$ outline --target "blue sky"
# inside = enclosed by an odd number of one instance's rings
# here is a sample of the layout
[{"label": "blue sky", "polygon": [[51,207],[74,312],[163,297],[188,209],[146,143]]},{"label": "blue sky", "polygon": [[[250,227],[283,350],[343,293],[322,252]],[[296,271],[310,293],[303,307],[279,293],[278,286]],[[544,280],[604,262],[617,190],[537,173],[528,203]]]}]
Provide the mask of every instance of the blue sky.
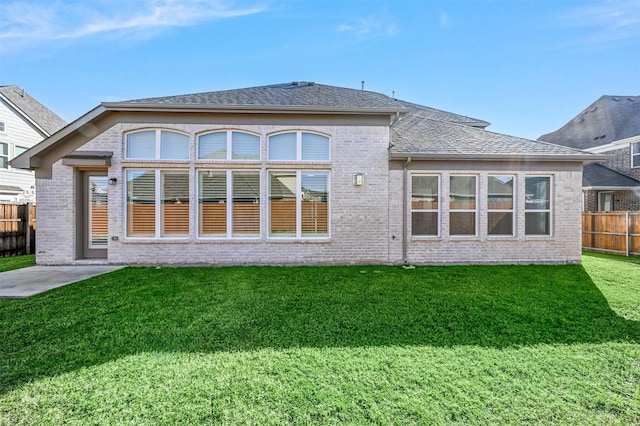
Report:
[{"label": "blue sky", "polygon": [[0,85],[17,84],[69,122],[102,102],[238,88],[294,81],[310,81],[358,89],[364,79],[366,89],[491,122],[490,130],[534,139],[563,125],[602,95],[640,95],[640,0],[557,0],[393,1],[193,0],[4,0],[0,5]]}]

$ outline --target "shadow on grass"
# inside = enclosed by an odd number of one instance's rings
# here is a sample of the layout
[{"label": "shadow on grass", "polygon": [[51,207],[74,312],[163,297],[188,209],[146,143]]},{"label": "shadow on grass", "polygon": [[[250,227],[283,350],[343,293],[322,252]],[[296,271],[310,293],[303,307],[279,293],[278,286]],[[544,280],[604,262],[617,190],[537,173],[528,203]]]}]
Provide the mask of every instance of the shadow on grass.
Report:
[{"label": "shadow on grass", "polygon": [[28,299],[0,301],[0,394],[27,382],[110,361],[139,352],[193,352],[248,351],[266,348],[398,346],[411,345],[445,347],[463,345],[502,348],[541,344],[640,342],[640,323],[623,319],[615,314],[582,266],[500,266],[424,267],[409,271],[396,267],[342,267],[126,268]]}]

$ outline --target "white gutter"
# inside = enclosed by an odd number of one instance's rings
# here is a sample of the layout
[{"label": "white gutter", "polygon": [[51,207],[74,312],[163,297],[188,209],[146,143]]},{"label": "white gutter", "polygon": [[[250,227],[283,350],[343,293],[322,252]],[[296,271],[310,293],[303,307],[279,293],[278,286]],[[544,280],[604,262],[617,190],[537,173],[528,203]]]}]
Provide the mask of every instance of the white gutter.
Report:
[{"label": "white gutter", "polygon": [[403,166],[403,218],[402,222],[403,226],[402,235],[402,254],[403,264],[407,264],[408,240],[408,222],[407,218],[408,212],[408,199],[408,175],[407,169],[411,163],[412,159],[409,155],[406,160]]}]

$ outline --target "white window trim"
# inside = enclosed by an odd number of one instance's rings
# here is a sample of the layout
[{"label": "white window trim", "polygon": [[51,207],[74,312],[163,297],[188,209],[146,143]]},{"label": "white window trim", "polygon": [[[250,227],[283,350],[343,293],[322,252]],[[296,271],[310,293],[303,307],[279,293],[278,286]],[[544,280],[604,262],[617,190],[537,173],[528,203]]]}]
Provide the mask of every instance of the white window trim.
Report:
[{"label": "white window trim", "polygon": [[[429,173],[410,173],[410,183],[412,180],[413,176],[431,176],[437,178],[437,186],[438,192],[437,196],[438,200],[438,209],[412,209],[413,186],[411,186],[409,193],[409,216],[408,221],[410,228],[410,235],[412,239],[432,239],[441,237],[442,221],[442,208],[441,197],[442,193],[441,178],[441,174]],[[413,212],[420,212],[437,213],[437,230],[436,234],[429,235],[427,234],[413,234],[412,223]]]},{"label": "white window trim", "polygon": [[[630,162],[630,167],[633,168],[640,168],[640,142],[632,142],[630,145],[630,157],[631,155]],[[635,144],[639,147],[639,152],[634,154],[633,150]],[[634,165],[634,159],[638,158],[638,165]]]},{"label": "white window trim", "polygon": [[[330,163],[332,158],[331,153],[332,140],[331,136],[321,132],[304,130],[288,130],[286,131],[280,131],[273,133],[267,134],[267,145],[266,149],[267,161],[273,163],[289,163],[298,162],[306,164],[315,164],[313,163],[323,164]],[[328,138],[328,160],[302,160],[302,133],[314,134]],[[271,137],[283,134],[287,134],[290,133],[296,133],[296,159],[288,160],[277,160],[271,159],[269,155],[270,151],[270,147]]]},{"label": "white window trim", "polygon": [[[123,157],[124,161],[139,162],[181,162],[186,163],[192,161],[191,156],[191,145],[192,139],[190,134],[186,132],[174,129],[164,128],[146,128],[142,129],[138,129],[127,131],[124,135],[124,148]],[[161,158],[161,132],[164,131],[180,134],[189,137],[189,147],[188,151],[189,155],[187,159],[165,159]],[[129,157],[127,156],[128,148],[128,135],[140,132],[144,132],[147,131],[155,131],[155,152],[153,158],[145,158]]]},{"label": "white window trim", "polygon": [[[190,240],[194,225],[191,212],[192,197],[189,196],[190,209],[189,218],[189,231],[187,235],[181,236],[163,236],[162,233],[162,187],[161,172],[166,171],[180,171],[187,172],[189,176],[189,190],[191,193],[192,181],[192,176],[188,168],[166,168],[144,167],[132,167],[128,168],[123,168],[124,182],[124,189],[123,193],[124,199],[123,205],[124,205],[123,217],[124,231],[125,239],[129,241],[186,241]],[[128,212],[128,184],[127,175],[128,171],[154,171],[154,198],[155,196],[154,205],[155,225],[154,236],[132,236],[128,234],[128,223],[129,219]]]},{"label": "white window trim", "polygon": [[[195,134],[196,143],[195,156],[195,161],[205,163],[217,163],[230,161],[233,162],[256,163],[262,162],[262,137],[260,134],[244,130],[236,129],[230,129],[227,128],[223,129],[211,130]],[[200,137],[217,133],[226,133],[226,159],[214,159],[200,158],[199,154],[200,142]],[[244,159],[233,159],[233,132],[246,134],[258,137],[259,139],[258,159],[252,159],[248,160]]]},{"label": "white window trim", "polygon": [[[196,204],[197,206],[195,214],[195,235],[197,240],[202,241],[222,241],[226,240],[230,241],[249,240],[253,241],[260,240],[263,233],[263,210],[264,200],[262,188],[263,174],[260,169],[213,169],[199,168],[195,170],[196,174],[195,192],[196,196]],[[259,174],[260,186],[260,194],[259,198],[260,212],[260,230],[257,236],[233,236],[233,172],[256,172]],[[226,208],[226,236],[211,236],[201,235],[200,231],[200,210],[199,206],[200,200],[200,184],[199,173],[208,171],[217,172],[225,172],[226,186],[226,196],[225,200]]]},{"label": "white window trim", "polygon": [[[479,189],[479,175],[475,174],[449,174],[449,181],[448,204],[449,226],[449,237],[454,239],[477,238],[479,235],[479,199],[478,195]],[[475,209],[451,209],[451,177],[475,177]],[[474,213],[474,218],[475,222],[474,226],[475,234],[451,234],[451,212],[456,213]]]},{"label": "white window trim", "polygon": [[[530,175],[525,175],[524,184],[525,191],[524,196],[524,227],[523,231],[525,239],[539,239],[550,238],[554,236],[554,213],[555,209],[554,200],[554,176],[550,174],[534,174]],[[534,210],[526,208],[526,179],[532,177],[549,177],[549,209],[543,209],[545,210],[538,209]],[[526,234],[526,214],[530,212],[533,213],[538,213],[549,212],[549,234]]]},{"label": "white window trim", "polygon": [[[516,214],[517,196],[518,192],[517,189],[518,179],[517,175],[508,173],[500,174],[502,173],[489,173],[486,180],[487,184],[486,199],[487,203],[486,207],[487,223],[487,230],[486,228],[487,237],[492,239],[511,238],[516,236],[517,225]],[[513,177],[512,208],[510,209],[490,209],[488,204],[489,196],[489,192],[488,181],[490,177]],[[501,212],[508,212],[512,213],[512,234],[490,234],[488,227],[488,217],[490,212],[500,213]]]},{"label": "white window trim", "polygon": [[[330,239],[331,235],[331,172],[327,169],[307,169],[301,168],[296,170],[286,169],[269,169],[267,172],[267,201],[266,206],[267,212],[266,219],[267,223],[265,232],[268,240],[275,241],[298,241],[302,240],[317,241],[326,240]],[[292,172],[293,170],[296,174],[296,236],[275,236],[271,235],[270,222],[271,224],[271,202],[270,197],[271,193],[270,184],[270,179],[271,173],[286,172]],[[327,235],[319,236],[303,236],[302,233],[302,173],[309,172],[326,173],[327,177],[327,186],[328,190],[327,205]]]}]

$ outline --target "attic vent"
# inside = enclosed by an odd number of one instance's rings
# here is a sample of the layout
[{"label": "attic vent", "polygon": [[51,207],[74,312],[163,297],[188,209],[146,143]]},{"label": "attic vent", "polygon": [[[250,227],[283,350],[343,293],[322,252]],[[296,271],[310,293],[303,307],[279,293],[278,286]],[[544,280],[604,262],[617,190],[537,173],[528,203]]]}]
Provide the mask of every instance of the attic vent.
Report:
[{"label": "attic vent", "polygon": [[595,140],[603,139],[607,136],[605,135],[600,135],[602,136],[597,136],[592,139]]},{"label": "attic vent", "polygon": [[312,86],[316,83],[312,82],[298,81],[300,82],[292,82],[292,85],[295,86],[301,87],[306,86]]},{"label": "attic vent", "polygon": [[617,101],[621,100],[617,97],[613,97],[612,100]]},{"label": "attic vent", "polygon": [[634,99],[636,98],[631,97],[627,98],[628,101],[632,101],[632,102],[636,100]]}]

